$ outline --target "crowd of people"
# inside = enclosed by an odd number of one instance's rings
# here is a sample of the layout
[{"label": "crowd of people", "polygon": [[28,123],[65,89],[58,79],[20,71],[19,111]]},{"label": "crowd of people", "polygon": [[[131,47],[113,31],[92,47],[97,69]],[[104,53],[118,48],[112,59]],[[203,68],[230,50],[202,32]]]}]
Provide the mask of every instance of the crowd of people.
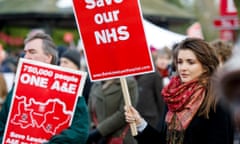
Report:
[{"label": "crowd of people", "polygon": [[[70,126],[59,133],[51,137],[47,143],[66,144],[114,144],[112,139],[118,137],[123,136],[123,144],[160,144],[234,144],[234,135],[238,134],[240,129],[240,92],[238,88],[240,88],[240,67],[237,63],[239,60],[239,55],[233,53],[234,49],[234,45],[225,41],[215,40],[210,42],[197,38],[188,38],[176,44],[171,48],[167,47],[160,49],[151,48],[153,62],[155,67],[155,71],[151,73],[127,77],[127,82],[132,105],[125,105],[124,100],[123,93],[120,80],[116,78],[102,81],[92,82],[88,76],[84,86],[82,95],[78,97],[76,108],[74,112],[73,119]],[[50,35],[42,31],[38,31],[27,35],[24,45],[24,53],[20,56],[28,59],[43,62],[78,71],[86,71],[87,69],[82,67],[82,54],[78,48],[69,48],[59,51]],[[3,76],[0,75],[0,143],[2,142],[6,124],[11,105],[11,101],[14,95],[13,90],[16,85],[13,83],[11,90],[7,91],[6,83]],[[136,124],[137,131],[137,135],[132,135],[129,125]],[[3,60],[1,60],[2,66],[4,65]],[[14,64],[17,66],[17,59]],[[16,68],[11,72],[16,72]]]}]

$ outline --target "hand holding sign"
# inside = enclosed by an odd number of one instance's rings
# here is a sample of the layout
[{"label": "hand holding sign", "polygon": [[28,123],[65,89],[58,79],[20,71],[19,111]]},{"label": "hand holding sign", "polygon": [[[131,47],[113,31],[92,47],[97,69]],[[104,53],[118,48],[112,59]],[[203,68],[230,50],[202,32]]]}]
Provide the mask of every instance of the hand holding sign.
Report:
[{"label": "hand holding sign", "polygon": [[[139,74],[153,72],[154,68],[151,58],[151,56],[145,36],[140,9],[140,5],[138,0],[129,1],[119,0],[98,0],[94,1],[84,0],[73,0],[75,17],[78,24],[79,32],[83,42],[83,47],[87,62],[91,80],[93,81],[116,78],[121,78],[121,83],[124,95],[125,105],[131,105],[131,104],[126,83],[123,77],[126,76],[131,76]],[[136,126],[131,126],[132,134],[136,136]],[[129,9],[131,9],[131,13],[129,13]],[[135,55],[137,51],[138,55]]]}]

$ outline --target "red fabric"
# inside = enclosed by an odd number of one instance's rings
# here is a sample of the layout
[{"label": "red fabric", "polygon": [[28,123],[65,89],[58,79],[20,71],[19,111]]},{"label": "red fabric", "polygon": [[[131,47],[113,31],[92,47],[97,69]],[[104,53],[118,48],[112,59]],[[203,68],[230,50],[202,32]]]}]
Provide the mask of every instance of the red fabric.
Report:
[{"label": "red fabric", "polygon": [[169,75],[168,69],[158,69],[158,70],[162,77],[168,77]]},{"label": "red fabric", "polygon": [[[199,108],[204,98],[204,94],[205,88],[201,85],[199,85],[198,80],[194,80],[186,83],[181,83],[181,81],[179,77],[173,77],[168,85],[164,88],[163,87],[162,94],[164,99],[167,105],[169,110],[166,117],[166,122],[170,124],[173,123],[176,125],[172,128],[178,130],[185,129],[189,124]],[[173,119],[174,116],[177,116],[176,119]]]}]

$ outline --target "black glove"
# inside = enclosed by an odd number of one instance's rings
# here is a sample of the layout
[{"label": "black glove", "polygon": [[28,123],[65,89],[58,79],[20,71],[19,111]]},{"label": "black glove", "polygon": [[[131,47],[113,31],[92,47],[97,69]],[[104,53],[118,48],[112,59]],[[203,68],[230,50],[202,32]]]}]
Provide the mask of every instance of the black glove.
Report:
[{"label": "black glove", "polygon": [[90,144],[97,143],[102,137],[101,133],[97,130],[99,129],[95,129],[91,130],[88,137],[87,144]]}]

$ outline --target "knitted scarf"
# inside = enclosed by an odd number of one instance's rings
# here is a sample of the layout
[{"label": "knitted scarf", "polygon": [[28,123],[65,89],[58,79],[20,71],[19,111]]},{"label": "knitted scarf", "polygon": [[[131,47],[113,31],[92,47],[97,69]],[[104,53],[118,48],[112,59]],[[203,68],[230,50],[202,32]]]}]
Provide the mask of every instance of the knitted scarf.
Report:
[{"label": "knitted scarf", "polygon": [[168,128],[167,138],[169,142],[167,142],[172,144],[176,143],[181,143],[183,142],[184,132],[197,112],[199,108],[203,101],[204,97],[205,88],[197,82],[199,81],[197,80],[193,80],[185,83],[181,83],[181,81],[179,77],[172,77],[171,81],[170,82],[167,86],[163,88],[162,93],[164,99],[168,107],[168,110],[165,121],[167,122]]}]

